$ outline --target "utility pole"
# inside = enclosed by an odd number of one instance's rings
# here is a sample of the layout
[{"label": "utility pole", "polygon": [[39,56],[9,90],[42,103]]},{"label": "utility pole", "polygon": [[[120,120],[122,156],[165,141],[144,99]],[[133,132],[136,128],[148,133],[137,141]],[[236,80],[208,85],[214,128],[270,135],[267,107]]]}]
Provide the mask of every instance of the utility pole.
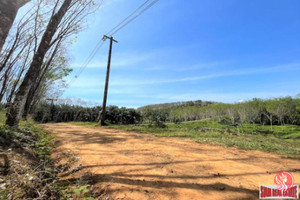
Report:
[{"label": "utility pole", "polygon": [[105,85],[104,92],[103,100],[102,109],[100,113],[100,123],[101,125],[105,125],[105,121],[106,107],[107,98],[108,88],[109,80],[110,70],[111,58],[112,50],[112,46],[113,42],[119,43],[117,42],[119,41],[114,40],[112,36],[110,37],[109,37],[105,35],[103,36],[103,40],[109,39],[110,40],[110,44],[108,57],[108,61],[106,75]]},{"label": "utility pole", "polygon": [[54,114],[55,110],[54,105],[54,101],[57,101],[59,99],[55,98],[48,98],[47,100],[51,101],[51,106],[50,110],[51,116],[51,121],[54,121]]}]

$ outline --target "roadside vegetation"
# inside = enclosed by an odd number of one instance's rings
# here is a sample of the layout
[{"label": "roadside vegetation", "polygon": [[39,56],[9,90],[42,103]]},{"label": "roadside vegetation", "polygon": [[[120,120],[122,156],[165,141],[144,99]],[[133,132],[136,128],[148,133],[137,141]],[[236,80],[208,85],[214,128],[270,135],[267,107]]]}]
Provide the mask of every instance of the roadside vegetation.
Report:
[{"label": "roadside vegetation", "polygon": [[[63,104],[59,105],[52,105],[46,102],[42,102],[36,106],[32,114],[34,120],[38,122],[44,123],[51,122],[68,122],[72,121],[81,122],[95,122],[99,121],[99,114],[101,110],[101,106],[93,107],[87,107]],[[112,106],[108,106],[106,109],[106,124],[136,124],[141,122],[142,118],[141,113],[135,109],[122,107]]]},{"label": "roadside vegetation", "polygon": [[[119,123],[110,123],[109,128],[119,129],[144,133],[151,133],[158,136],[175,137],[187,137],[199,142],[204,142],[229,146],[235,146],[243,149],[260,150],[268,152],[273,152],[286,155],[295,158],[300,158],[300,98],[284,97],[286,98],[267,99],[269,100],[254,99],[250,101],[241,103],[229,104],[209,102],[209,103],[200,101],[163,104],[147,106],[138,109],[141,115],[141,121],[138,123],[126,125]],[[97,126],[99,122],[70,122],[77,125]]]},{"label": "roadside vegetation", "polygon": [[59,196],[59,190],[55,184],[56,178],[56,173],[54,170],[53,163],[50,158],[50,154],[53,147],[53,138],[42,129],[34,124],[33,121],[21,122],[19,129],[12,129],[4,125],[5,119],[6,121],[5,114],[2,110],[0,113],[0,150],[1,154],[0,195],[0,199],[25,199],[38,198],[40,199],[45,198],[54,199]]},{"label": "roadside vegetation", "polygon": [[[0,69],[0,200],[23,199],[90,199],[88,186],[80,180],[74,182],[62,181],[58,179],[58,175],[68,169],[68,163],[63,166],[56,166],[50,156],[54,147],[54,139],[52,135],[34,123],[30,116],[42,100],[52,99],[60,95],[62,91],[66,86],[64,79],[72,70],[69,66],[70,57],[68,50],[76,40],[76,35],[87,26],[86,17],[95,12],[100,5],[91,0],[75,0],[53,1],[40,0],[36,1],[30,0],[12,0],[1,2],[1,14]],[[16,18],[17,10],[27,3],[27,9]]]},{"label": "roadside vegetation", "polygon": [[[53,99],[60,95],[62,91],[67,86],[64,79],[73,70],[69,67],[70,57],[68,50],[76,40],[77,34],[87,26],[86,17],[95,12],[100,5],[91,0],[77,0],[49,1],[43,0],[35,1],[25,0],[24,3],[28,1],[28,8],[26,12],[20,13],[20,16],[15,21],[6,39],[2,49],[0,47],[0,102],[6,104],[7,118],[5,124],[11,127],[18,127],[21,118],[26,119],[28,115],[33,112],[35,106],[43,99]],[[14,5],[19,5],[18,0],[12,0],[12,2],[3,5],[3,10],[18,10],[11,7]]]},{"label": "roadside vegetation", "polygon": [[[272,152],[284,155],[291,158],[300,158],[300,127],[295,125],[287,125],[283,126],[277,125],[273,126],[271,132],[271,125],[266,125],[244,124],[244,127],[226,125],[222,125],[218,121],[209,119],[205,120],[177,123],[165,123],[165,128],[161,128],[150,123],[146,123],[134,125],[115,125],[111,124],[105,128],[117,129],[127,131],[133,131],[141,133],[149,133],[163,137],[179,137],[190,138],[198,142],[223,145],[230,147],[237,147],[249,150],[259,150],[268,152]],[[75,125],[79,125],[83,126],[92,127],[98,126],[98,123],[94,122],[69,122]]]},{"label": "roadside vegetation", "polygon": [[300,125],[300,97],[299,95],[294,98],[290,97],[284,97],[264,100],[260,99],[255,99],[245,102],[232,104],[220,103],[210,103],[198,101],[191,101],[179,106],[155,108],[158,106],[148,106],[138,109],[143,113],[144,119],[152,121],[175,122],[180,122],[207,119],[216,119],[221,123],[230,125],[241,126],[248,123],[251,124],[270,125],[271,127],[274,125],[283,125],[287,124]]},{"label": "roadside vegetation", "polygon": [[181,137],[190,138],[198,142],[224,145],[230,147],[235,146],[243,149],[256,150],[260,150],[268,152],[273,152],[286,155],[292,158],[300,158],[300,127],[293,125],[286,125],[283,127],[277,125],[273,127],[273,131],[271,131],[271,126],[267,125],[266,126],[249,124],[245,124],[244,127],[235,127],[228,125],[222,125],[214,120],[200,120],[202,121],[185,122],[177,124],[173,123],[167,123],[165,128],[156,127],[149,124],[133,125],[111,125],[107,128],[120,129],[127,131],[134,131],[142,133],[151,133],[157,136],[170,137]]},{"label": "roadside vegetation", "polygon": [[59,199],[63,200],[72,199],[93,199],[87,182],[80,180],[74,182],[70,181],[63,181],[58,178],[58,174],[70,169],[70,167],[74,162],[70,160],[63,165],[55,166],[55,161],[51,159],[51,154],[55,146],[55,137],[36,124],[33,120],[21,121],[18,129],[12,129],[4,125],[6,119],[4,111],[0,111],[0,200],[27,199]]}]

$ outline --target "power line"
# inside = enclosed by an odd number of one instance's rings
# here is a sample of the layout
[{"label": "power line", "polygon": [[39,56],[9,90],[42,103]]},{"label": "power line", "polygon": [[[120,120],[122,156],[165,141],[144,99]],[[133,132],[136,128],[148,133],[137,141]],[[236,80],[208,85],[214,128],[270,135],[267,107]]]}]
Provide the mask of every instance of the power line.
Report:
[{"label": "power line", "polygon": [[[122,29],[138,17],[143,13],[150,8],[160,0],[155,0],[152,2],[138,13],[133,17],[130,20],[129,18],[133,15],[140,9],[150,1],[148,0],[144,3],[137,9],[127,17],[120,23],[110,31],[108,35],[112,36],[113,35],[120,31]],[[121,25],[123,23],[125,24]],[[120,25],[122,26],[120,27],[119,27]],[[127,22],[125,21],[128,20]],[[118,27],[120,28],[117,28]]]},{"label": "power line", "polygon": [[104,40],[100,40],[96,46],[90,54],[85,63],[83,64],[78,72],[71,80],[68,84],[68,87],[74,83],[75,81],[81,74],[88,65],[92,60],[97,53],[103,45],[104,44]]},{"label": "power line", "polygon": [[121,25],[133,15],[139,10],[147,4],[150,0],[147,0],[142,4],[129,15],[117,25],[106,34],[106,35],[110,35],[111,31],[112,32]]},{"label": "power line", "polygon": [[[67,88],[71,86],[69,85],[72,85],[81,74],[87,66],[91,61],[96,54],[103,45],[104,41],[103,39],[101,40],[100,40],[90,54],[86,60],[86,61],[81,67],[78,72],[71,80],[67,85]],[[105,0],[101,0],[100,3],[100,5],[104,5],[103,4]]]},{"label": "power line", "polygon": [[68,86],[72,85],[75,81],[81,74],[83,71],[87,66],[92,58],[94,53],[98,47],[98,45],[96,45],[96,46],[91,53],[84,64],[81,66],[77,73],[71,80],[68,85]]},{"label": "power line", "polygon": [[[155,0],[148,4],[150,0],[147,0],[142,4],[129,15],[116,26],[107,33],[106,35],[112,36],[118,32],[134,20],[147,10],[150,8],[160,0]],[[100,40],[96,46],[90,54],[86,61],[78,72],[71,80],[68,84],[67,87],[70,87],[82,73],[94,57],[99,50],[103,45],[105,41],[104,37],[102,40]],[[142,8],[146,5],[148,5],[143,9]],[[102,2],[103,5],[104,0]],[[138,10],[142,9],[141,11]]]}]

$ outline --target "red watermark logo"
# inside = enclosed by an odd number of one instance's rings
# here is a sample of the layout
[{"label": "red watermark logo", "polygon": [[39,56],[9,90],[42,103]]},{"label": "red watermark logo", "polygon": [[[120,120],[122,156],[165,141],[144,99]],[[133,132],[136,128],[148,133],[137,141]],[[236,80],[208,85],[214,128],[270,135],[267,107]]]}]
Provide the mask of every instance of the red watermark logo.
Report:
[{"label": "red watermark logo", "polygon": [[299,187],[298,185],[294,185],[294,179],[291,173],[287,172],[280,172],[274,177],[274,181],[275,185],[260,185],[259,190],[259,198],[262,199],[298,199],[299,197]]},{"label": "red watermark logo", "polygon": [[282,190],[286,190],[293,186],[294,186],[294,179],[291,173],[287,172],[279,172],[274,178],[274,182],[277,187],[277,189]]},{"label": "red watermark logo", "polygon": [[261,185],[260,188],[259,199],[298,199],[299,197],[299,189],[298,185],[295,185],[291,187],[286,190],[281,190],[277,189],[276,185]]}]

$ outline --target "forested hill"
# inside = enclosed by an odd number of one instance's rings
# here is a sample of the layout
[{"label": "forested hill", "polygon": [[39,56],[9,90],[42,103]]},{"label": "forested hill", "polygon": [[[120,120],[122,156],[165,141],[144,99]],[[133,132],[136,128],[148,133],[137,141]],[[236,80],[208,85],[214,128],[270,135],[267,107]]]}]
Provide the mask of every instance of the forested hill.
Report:
[{"label": "forested hill", "polygon": [[261,99],[253,99],[245,102],[235,103],[233,104],[225,103],[194,101],[173,103],[151,105],[139,108],[139,110],[142,114],[144,119],[158,119],[161,121],[175,122],[190,121],[206,119],[218,119],[218,121],[226,121],[230,124],[256,123],[264,125],[267,124],[273,125],[271,124],[291,124],[300,125],[300,99],[298,95],[295,97],[283,97],[263,100]]},{"label": "forested hill", "polygon": [[155,104],[143,106],[138,108],[138,110],[143,111],[141,110],[150,109],[165,109],[177,107],[192,106],[197,106],[199,107],[204,106],[210,104],[216,103],[217,102],[209,101],[196,100],[194,101],[185,101],[175,102],[167,103]]}]

